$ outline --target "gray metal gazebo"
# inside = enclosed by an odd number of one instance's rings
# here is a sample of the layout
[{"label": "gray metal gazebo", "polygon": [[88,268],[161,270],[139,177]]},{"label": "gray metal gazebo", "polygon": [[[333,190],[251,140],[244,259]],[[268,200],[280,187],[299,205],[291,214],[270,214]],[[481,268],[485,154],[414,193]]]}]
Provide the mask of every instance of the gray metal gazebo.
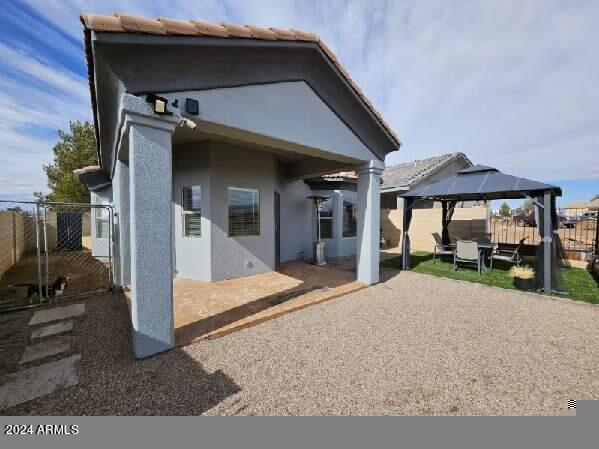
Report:
[{"label": "gray metal gazebo", "polygon": [[558,231],[558,221],[555,198],[562,195],[561,188],[540,182],[505,174],[494,168],[481,165],[474,165],[452,176],[403,194],[404,203],[403,217],[402,261],[404,269],[410,270],[410,241],[408,233],[412,216],[412,209],[415,201],[419,199],[438,201],[442,203],[442,238],[445,244],[449,243],[448,227],[456,204],[462,201],[471,201],[528,198],[533,200],[537,217],[537,224],[541,239],[537,252],[536,281],[546,294],[551,294],[553,290],[558,290],[558,277],[559,261],[557,257],[559,240]]}]

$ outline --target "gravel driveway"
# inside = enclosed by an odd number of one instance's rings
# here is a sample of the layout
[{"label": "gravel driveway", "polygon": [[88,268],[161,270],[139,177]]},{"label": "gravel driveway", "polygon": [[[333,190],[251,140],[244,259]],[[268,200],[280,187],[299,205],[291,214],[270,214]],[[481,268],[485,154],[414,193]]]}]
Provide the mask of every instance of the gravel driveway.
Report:
[{"label": "gravel driveway", "polygon": [[87,317],[75,331],[82,357],[80,385],[8,410],[8,414],[232,414],[508,414],[565,414],[567,399],[599,399],[599,307],[406,272],[376,286],[212,341],[204,341],[142,361],[134,361],[130,354],[125,305],[118,296],[87,301]]}]

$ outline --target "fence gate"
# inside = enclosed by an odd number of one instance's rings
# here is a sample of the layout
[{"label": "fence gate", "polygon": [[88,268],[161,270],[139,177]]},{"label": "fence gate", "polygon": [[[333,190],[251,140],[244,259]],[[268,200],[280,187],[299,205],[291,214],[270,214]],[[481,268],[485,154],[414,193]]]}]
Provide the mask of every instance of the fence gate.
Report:
[{"label": "fence gate", "polygon": [[113,215],[111,206],[72,203],[26,202],[0,200],[0,311],[12,310],[110,290],[113,284]]}]

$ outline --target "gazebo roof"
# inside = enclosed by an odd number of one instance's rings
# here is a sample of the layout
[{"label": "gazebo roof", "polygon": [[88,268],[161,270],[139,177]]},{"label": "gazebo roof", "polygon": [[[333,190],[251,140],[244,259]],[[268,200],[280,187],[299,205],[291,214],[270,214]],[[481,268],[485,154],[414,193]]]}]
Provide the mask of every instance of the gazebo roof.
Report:
[{"label": "gazebo roof", "polygon": [[533,196],[545,191],[549,191],[556,196],[561,196],[562,192],[560,187],[506,174],[494,168],[482,165],[475,165],[458,172],[457,174],[406,193],[400,196],[411,198],[422,198],[438,200],[455,200],[459,201],[521,198],[526,195]]}]

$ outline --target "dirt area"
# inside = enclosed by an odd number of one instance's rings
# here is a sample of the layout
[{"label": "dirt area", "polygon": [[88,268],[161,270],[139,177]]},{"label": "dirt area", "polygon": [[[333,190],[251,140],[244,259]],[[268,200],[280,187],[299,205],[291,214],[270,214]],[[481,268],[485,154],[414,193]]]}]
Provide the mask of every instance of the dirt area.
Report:
[{"label": "dirt area", "polygon": [[[67,278],[67,286],[64,290],[62,296],[66,297],[100,290],[107,289],[109,281],[108,265],[92,257],[90,250],[82,250],[80,251],[58,251],[50,253],[48,261],[49,270],[48,277],[50,286],[57,278]],[[38,269],[38,260],[36,254],[28,254],[3,274],[0,280],[0,308],[6,308],[29,304],[31,299],[37,299]],[[22,284],[30,286],[30,296],[24,291],[15,292],[11,286]],[[42,258],[42,273],[45,273],[45,263]],[[42,287],[45,293],[45,281]]]},{"label": "dirt area", "polygon": [[27,325],[33,313],[32,309],[21,310],[21,311],[6,313],[0,313],[0,377],[8,373],[17,371],[19,367],[18,363],[26,345],[28,344],[30,331]]},{"label": "dirt area", "polygon": [[[239,387],[221,370],[207,372],[200,361],[192,359],[185,351],[178,349],[141,361],[134,358],[131,351],[131,328],[125,299],[122,295],[105,293],[79,302],[86,303],[86,314],[76,324],[71,334],[73,345],[72,352],[82,354],[79,366],[80,384],[0,412],[5,415],[171,415],[203,414],[226,397],[239,393]],[[13,333],[24,333],[20,340],[25,340],[27,324],[30,311],[18,311],[3,315],[3,319],[13,321]],[[8,365],[2,362],[3,373],[20,369],[17,364],[27,341],[24,341],[20,351],[15,350]],[[14,338],[13,348],[19,346]]]},{"label": "dirt area", "polygon": [[[3,411],[10,415],[48,414],[55,415],[190,415],[201,414],[234,415],[411,414],[426,415],[547,415],[574,414],[566,408],[567,400],[599,399],[599,381],[597,376],[599,307],[407,272],[397,273],[380,284],[214,340],[204,340],[142,361],[132,357],[129,317],[124,298],[120,295],[102,295],[86,300],[86,314],[78,321],[72,333],[74,349],[81,354],[78,385]],[[14,322],[12,330],[16,346],[21,324],[26,326],[28,311],[10,315]]]}]

